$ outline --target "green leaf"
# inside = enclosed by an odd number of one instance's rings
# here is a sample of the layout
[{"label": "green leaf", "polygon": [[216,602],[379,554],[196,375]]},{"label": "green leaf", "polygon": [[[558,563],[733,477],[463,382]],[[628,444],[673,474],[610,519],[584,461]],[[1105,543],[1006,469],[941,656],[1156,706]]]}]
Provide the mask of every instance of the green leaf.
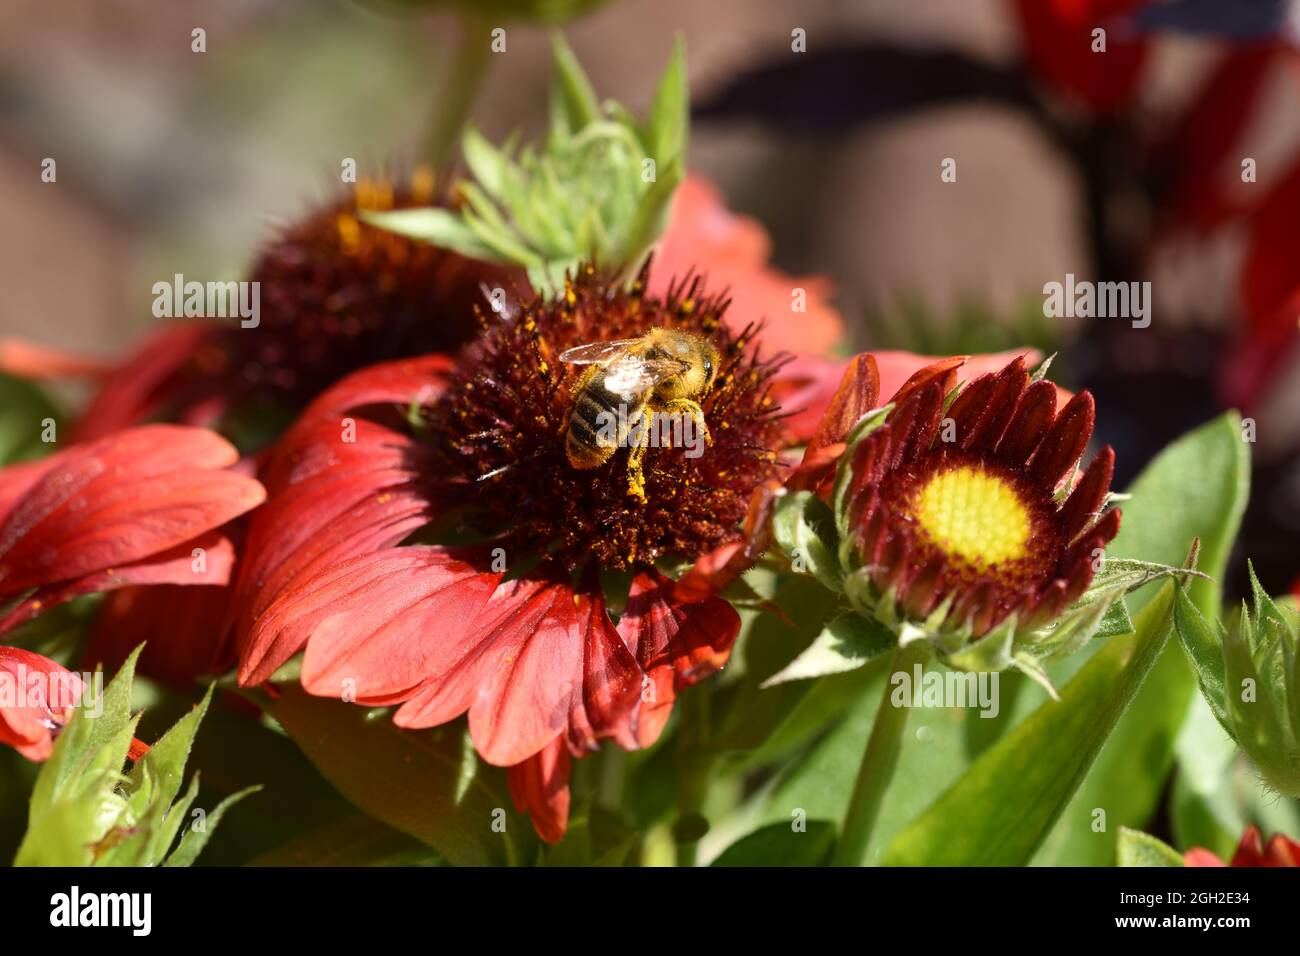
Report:
[{"label": "green leaf", "polygon": [[[1170,803],[1170,813],[1175,846],[1184,848],[1203,847],[1226,859],[1230,857],[1242,832],[1250,819],[1251,801],[1246,795],[1261,788],[1255,768],[1246,769],[1246,761],[1240,757],[1236,744],[1211,711],[1204,697],[1196,696],[1176,742],[1178,771]],[[1268,795],[1267,800],[1273,803],[1276,795]]]},{"label": "green leaf", "polygon": [[429,846],[362,813],[353,812],[250,861],[250,866],[295,867],[355,867],[360,866],[437,867],[449,865],[447,860]]},{"label": "green leaf", "polygon": [[503,261],[491,246],[480,240],[459,217],[445,209],[425,208],[416,208],[385,212],[363,211],[359,213],[360,218],[367,223],[394,233],[452,250],[468,257],[488,261]]},{"label": "green leaf", "polygon": [[[169,867],[190,866],[205,847],[227,810],[248,796],[261,790],[261,786],[252,786],[231,795],[220,802],[206,818],[202,829],[196,829],[193,825],[185,831],[177,848],[166,860],[164,865]],[[197,773],[195,779],[197,783]]]},{"label": "green leaf", "polygon": [[[1124,503],[1121,534],[1106,549],[1106,565],[1113,570],[1134,570],[1134,560],[1155,565],[1181,565],[1194,538],[1201,541],[1197,567],[1212,579],[1192,577],[1182,583],[1192,601],[1205,613],[1214,613],[1220,602],[1219,586],[1244,510],[1249,488],[1249,454],[1241,436],[1239,416],[1230,412],[1188,433],[1159,453],[1127,490],[1132,497]],[[1091,829],[1092,810],[1104,809],[1110,834],[1116,826],[1142,827],[1149,823],[1165,789],[1177,739],[1196,690],[1196,679],[1180,647],[1169,645],[1115,729],[1103,752],[1034,862],[1045,865],[1111,865],[1114,861],[1115,841]],[[1134,613],[1152,598],[1153,591],[1149,586],[1125,598]]]},{"label": "green leaf", "polygon": [[214,690],[210,685],[201,702],[172,726],[133,767],[129,779],[135,807],[142,811],[147,804],[158,800],[164,806],[170,806],[181,786],[184,770],[195,735],[211,701]]},{"label": "green leaf", "polygon": [[837,833],[834,824],[820,820],[807,820],[802,831],[795,829],[793,822],[773,823],[745,836],[722,852],[712,863],[712,867],[752,867],[756,866],[807,867],[823,865],[827,861]]},{"label": "green leaf", "polygon": [[1158,839],[1144,832],[1120,827],[1117,851],[1119,867],[1183,867],[1183,857],[1174,849]]},{"label": "green leaf", "polygon": [[602,119],[598,97],[588,77],[573,51],[561,33],[557,31],[552,34],[552,56],[553,76],[551,92],[552,102],[552,115],[562,117],[566,131],[575,132],[590,124]]},{"label": "green leaf", "polygon": [[423,843],[364,814],[354,811],[346,815],[308,832],[252,860],[249,865],[256,866],[327,867],[356,866],[446,866],[446,861],[434,850]]},{"label": "green leaf", "polygon": [[[1249,452],[1241,437],[1240,416],[1229,412],[1188,433],[1159,453],[1127,490],[1132,499],[1124,503],[1121,532],[1106,550],[1107,558],[1128,558],[1168,565],[1181,565],[1193,539],[1199,537],[1201,545],[1197,567],[1209,577],[1190,582],[1190,597],[1207,616],[1216,617],[1222,599],[1216,582],[1222,579],[1249,493]],[[1135,610],[1153,595],[1150,591],[1130,597],[1131,610]]]},{"label": "green leaf", "polygon": [[782,668],[820,633],[836,612],[835,596],[809,575],[792,575],[783,577],[772,598],[790,620],[768,613],[743,612],[743,627],[725,677],[735,683],[723,689],[718,709],[726,715],[710,744],[726,754],[729,764],[751,768],[777,759],[811,739],[861,698],[874,668],[869,667],[817,679],[780,684],[764,690],[759,684]]},{"label": "green leaf", "polygon": [[[139,718],[129,714],[134,668],[140,647],[130,656],[100,701],[85,696],[58,741],[34,788],[28,830],[15,858],[15,865],[154,866],[164,859],[198,794],[197,772],[185,795],[175,803],[195,734],[211,699],[212,689],[124,774],[123,767]],[[197,854],[226,807],[234,801],[228,800],[214,813],[205,834],[185,842],[177,863],[186,863]]]},{"label": "green leaf", "polygon": [[[448,725],[424,731],[407,731],[394,726],[387,712],[311,696],[296,686],[283,686],[269,710],[332,785],[356,806],[390,826],[416,837],[457,865],[484,865],[531,860],[535,841],[530,823],[515,812],[501,771],[481,765],[461,725]],[[493,823],[504,818],[507,832],[496,832]]]},{"label": "green leaf", "polygon": [[894,647],[895,638],[892,632],[878,621],[866,619],[851,610],[833,619],[811,644],[788,665],[761,685],[764,689],[788,681],[809,679],[849,671],[861,667]]},{"label": "green leaf", "polygon": [[680,32],[674,38],[674,49],[660,82],[645,128],[646,144],[657,165],[662,166],[684,156],[689,125],[689,95],[686,73],[684,36]]},{"label": "green leaf", "polygon": [[128,728],[134,729],[130,712],[130,699],[135,667],[142,645],[132,652],[102,694],[102,702],[92,702],[90,710],[100,710],[100,715],[94,719],[86,719],[88,708],[80,707],[57,741],[54,751],[39,775],[33,792],[29,819],[33,822],[38,814],[58,800],[68,787],[84,773],[92,761],[99,757],[110,742],[117,740],[118,744],[105,762],[117,769],[124,762],[131,738],[130,734],[123,735]]},{"label": "green leaf", "polygon": [[1110,733],[1150,671],[1172,632],[1172,588],[1171,584],[1137,616],[1135,634],[1111,639],[1061,690],[1060,700],[1046,703],[977,759],[966,774],[922,815],[895,838],[885,852],[885,863],[904,865],[1020,865],[1028,862],[1089,770]]},{"label": "green leaf", "polygon": [[57,433],[60,416],[54,405],[37,386],[27,381],[0,372],[0,466],[43,456],[54,450],[54,446],[41,441],[46,422],[54,421]]},{"label": "green leaf", "polygon": [[462,148],[467,167],[481,186],[489,195],[500,196],[508,171],[509,162],[506,156],[488,141],[473,124],[468,124],[462,138]]}]

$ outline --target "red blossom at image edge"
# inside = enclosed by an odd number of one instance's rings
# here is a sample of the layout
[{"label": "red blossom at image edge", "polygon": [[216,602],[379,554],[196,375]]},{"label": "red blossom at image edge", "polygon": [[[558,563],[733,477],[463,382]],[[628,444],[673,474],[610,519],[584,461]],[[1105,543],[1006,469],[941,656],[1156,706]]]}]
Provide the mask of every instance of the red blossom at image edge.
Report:
[{"label": "red blossom at image edge", "polygon": [[1300,866],[1300,844],[1281,833],[1275,834],[1265,846],[1259,829],[1252,825],[1246,829],[1230,862],[1226,863],[1211,851],[1201,848],[1193,848],[1184,855],[1184,865],[1188,867],[1269,867],[1291,868]]},{"label": "red blossom at image edge", "polygon": [[151,425],[135,428],[28,463],[0,469],[0,603],[16,602],[0,617],[0,635],[29,620],[47,608],[74,597],[139,584],[222,585],[228,582],[234,559],[234,546],[219,528],[262,503],[266,495],[259,481],[227,469],[239,460],[235,448],[221,436],[199,429],[168,425]]},{"label": "red blossom at image edge", "polygon": [[[20,648],[0,646],[0,678],[10,688],[23,691],[22,701],[0,702],[0,743],[15,748],[20,755],[32,761],[45,761],[52,752],[55,735],[71,719],[74,701],[80,697],[84,687],[80,677],[42,655]],[[53,708],[47,690],[52,685],[63,689]],[[34,681],[31,675],[42,675],[43,679]],[[65,692],[69,699],[62,699]]]}]

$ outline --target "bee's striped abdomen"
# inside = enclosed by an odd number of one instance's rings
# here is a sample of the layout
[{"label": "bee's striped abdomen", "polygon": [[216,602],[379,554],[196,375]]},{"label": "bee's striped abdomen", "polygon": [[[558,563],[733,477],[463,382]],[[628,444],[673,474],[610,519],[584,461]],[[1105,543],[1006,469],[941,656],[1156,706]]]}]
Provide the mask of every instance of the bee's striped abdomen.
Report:
[{"label": "bee's striped abdomen", "polygon": [[624,429],[618,426],[635,422],[640,414],[645,400],[630,400],[604,387],[603,370],[592,375],[590,379],[575,390],[575,399],[566,434],[566,451],[569,461],[576,468],[583,469],[597,467],[609,459],[623,441]]}]

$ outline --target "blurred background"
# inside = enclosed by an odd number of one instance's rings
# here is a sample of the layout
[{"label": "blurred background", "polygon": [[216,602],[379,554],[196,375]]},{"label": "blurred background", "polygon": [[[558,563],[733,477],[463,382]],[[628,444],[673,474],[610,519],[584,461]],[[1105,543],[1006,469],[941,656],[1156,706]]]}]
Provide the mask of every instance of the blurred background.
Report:
[{"label": "blurred background", "polygon": [[[1100,407],[1098,438],[1116,445],[1120,487],[1170,440],[1225,407],[1239,406],[1254,424],[1255,487],[1241,545],[1271,592],[1287,590],[1300,572],[1300,165],[1300,77],[1291,4],[1282,0],[910,0],[583,0],[452,2],[321,0],[59,0],[4,0],[0,23],[0,334],[103,355],[119,354],[151,326],[152,283],[176,274],[239,279],[276,228],[338,195],[340,161],[353,157],[362,176],[405,170],[423,158],[437,101],[469,23],[506,27],[506,51],[489,57],[471,116],[492,139],[541,131],[550,56],[546,22],[559,21],[599,92],[644,112],[677,31],[686,38],[693,106],[690,168],[716,182],[733,210],[758,218],[772,234],[774,262],[790,273],[828,276],[854,348],[903,348],[937,354],[1033,345],[1059,355],[1055,369],[1064,385],[1093,388]],[[1135,330],[1127,320],[1044,318],[1043,285],[1077,279],[1153,282],[1152,326]],[[41,181],[44,158],[56,159],[57,182]],[[1245,562],[1237,559],[1230,589],[1240,594]],[[944,160],[955,159],[956,181],[941,178]],[[1094,50],[1099,24],[1107,49]]]}]

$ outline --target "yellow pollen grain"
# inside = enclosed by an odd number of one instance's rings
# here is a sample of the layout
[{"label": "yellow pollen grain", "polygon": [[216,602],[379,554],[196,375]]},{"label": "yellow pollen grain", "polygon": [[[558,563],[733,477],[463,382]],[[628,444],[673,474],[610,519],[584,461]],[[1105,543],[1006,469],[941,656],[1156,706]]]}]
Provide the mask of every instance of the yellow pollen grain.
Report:
[{"label": "yellow pollen grain", "polygon": [[948,552],[978,566],[987,567],[1023,557],[1026,553],[1031,529],[1030,516],[1013,485],[1003,479],[969,466],[962,466],[940,473],[929,480],[920,490],[915,499],[915,518],[931,540]]}]

